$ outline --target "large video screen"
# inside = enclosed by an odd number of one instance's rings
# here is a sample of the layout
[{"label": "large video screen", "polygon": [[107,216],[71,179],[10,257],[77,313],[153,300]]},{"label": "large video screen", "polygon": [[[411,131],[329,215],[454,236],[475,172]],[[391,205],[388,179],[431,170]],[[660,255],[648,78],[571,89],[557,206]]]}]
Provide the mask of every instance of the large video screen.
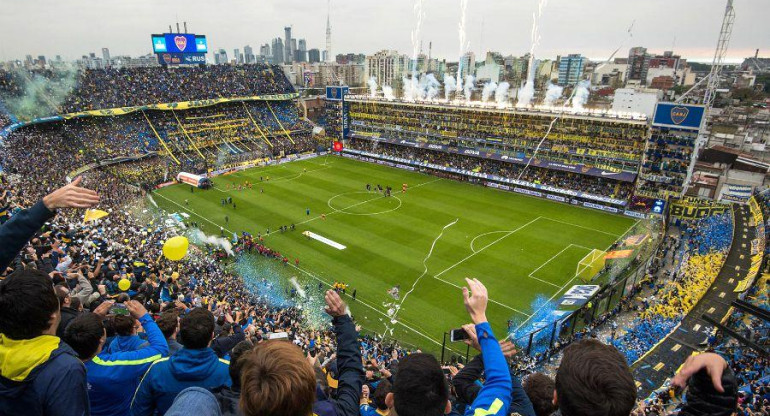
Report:
[{"label": "large video screen", "polygon": [[186,34],[170,33],[163,34],[152,34],[153,53],[205,53],[208,51],[206,37],[202,35]]}]

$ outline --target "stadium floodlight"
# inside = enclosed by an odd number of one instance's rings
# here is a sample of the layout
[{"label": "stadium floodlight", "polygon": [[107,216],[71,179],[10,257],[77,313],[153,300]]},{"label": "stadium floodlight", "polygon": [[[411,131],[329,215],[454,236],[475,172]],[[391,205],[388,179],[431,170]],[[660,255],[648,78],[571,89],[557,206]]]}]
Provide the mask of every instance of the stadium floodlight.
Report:
[{"label": "stadium floodlight", "polygon": [[605,266],[605,260],[606,252],[598,249],[594,249],[589,253],[578,263],[576,271],[576,276],[586,283],[590,282]]}]

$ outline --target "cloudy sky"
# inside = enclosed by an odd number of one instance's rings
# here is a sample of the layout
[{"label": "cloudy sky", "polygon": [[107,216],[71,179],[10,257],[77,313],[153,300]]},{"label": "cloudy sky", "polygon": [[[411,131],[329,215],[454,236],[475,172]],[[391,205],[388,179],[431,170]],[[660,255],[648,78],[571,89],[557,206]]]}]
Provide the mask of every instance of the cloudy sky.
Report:
[{"label": "cloudy sky", "polygon": [[[257,51],[259,45],[283,34],[283,27],[292,24],[295,38],[307,38],[308,48],[324,49],[327,0],[0,0],[0,60],[21,59],[27,54],[52,56],[59,54],[70,60],[108,46],[112,54],[142,55],[151,51],[150,33],[166,32],[170,23],[187,21],[189,32],[207,35],[210,49],[225,48],[231,57],[233,49],[249,44]],[[558,54],[581,53],[592,58],[606,58],[619,46],[623,57],[630,46],[644,46],[654,52],[672,49],[691,60],[711,61],[726,0],[547,0],[541,20],[539,45],[535,49],[536,55],[547,59]],[[372,53],[382,49],[395,49],[408,54],[412,51],[411,33],[415,25],[414,0],[332,0],[333,53],[353,52]],[[520,56],[529,51],[533,14],[538,6],[538,0],[468,0],[467,33],[470,49],[480,56],[487,49]],[[770,3],[766,0],[735,0],[736,20],[727,60],[739,61],[760,49],[760,55],[770,56]],[[434,57],[456,60],[459,54],[458,24],[460,17],[460,0],[423,0],[424,16],[422,34],[425,52],[432,40]],[[628,28],[633,26],[630,38]]]}]

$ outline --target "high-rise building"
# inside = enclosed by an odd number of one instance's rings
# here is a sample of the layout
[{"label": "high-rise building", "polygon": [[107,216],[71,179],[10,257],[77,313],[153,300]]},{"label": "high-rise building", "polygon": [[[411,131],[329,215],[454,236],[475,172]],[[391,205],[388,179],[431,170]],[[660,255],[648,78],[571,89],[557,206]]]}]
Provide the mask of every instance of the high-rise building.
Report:
[{"label": "high-rise building", "polygon": [[310,49],[308,52],[308,61],[311,63],[319,63],[321,60],[320,51],[321,50],[313,48],[315,49]]},{"label": "high-rise building", "polygon": [[284,28],[285,33],[283,62],[287,63],[291,63],[293,57],[292,46],[292,37],[291,33],[292,29],[291,25]]},{"label": "high-rise building", "polygon": [[284,46],[282,38],[274,38],[272,45],[272,57],[273,55],[272,64],[279,64],[284,63]]},{"label": "high-rise building", "polygon": [[102,48],[102,56],[105,62],[109,62],[110,60],[110,53],[108,48]]},{"label": "high-rise building", "polygon": [[326,39],[326,48],[324,58],[324,62],[331,62],[332,58],[332,40],[331,36],[330,15],[330,0],[328,2],[327,16]]},{"label": "high-rise building", "polygon": [[260,46],[260,56],[269,56],[271,55],[270,48],[270,44],[267,43]]},{"label": "high-rise building", "polygon": [[215,64],[219,65],[228,63],[227,52],[223,49],[219,49],[216,53],[215,51],[214,58]]},{"label": "high-rise building", "polygon": [[466,76],[475,74],[475,54],[472,52],[467,52],[461,57],[460,62],[460,70],[462,78],[465,79]]},{"label": "high-rise building", "polygon": [[252,47],[248,45],[247,45],[245,46],[244,47],[244,63],[250,64],[255,62],[255,56],[254,56]]},{"label": "high-rise building", "polygon": [[242,63],[242,62],[240,58],[241,55],[239,50],[240,49],[236,48],[234,50],[234,55],[233,59],[239,64]]},{"label": "high-rise building", "polygon": [[586,62],[586,58],[579,54],[570,54],[565,57],[560,57],[559,64],[558,79],[558,83],[563,86],[576,84],[581,80]]},{"label": "high-rise building", "polygon": [[650,61],[650,56],[647,52],[647,49],[643,47],[634,47],[629,50],[628,64],[626,78],[627,81],[634,81],[640,84],[645,84]]},{"label": "high-rise building", "polygon": [[410,58],[406,55],[400,55],[396,50],[384,50],[366,57],[365,62],[365,78],[368,79],[372,77],[376,78],[379,85],[394,86],[397,82],[401,82],[403,76],[409,72]]},{"label": "high-rise building", "polygon": [[306,40],[304,39],[299,39],[298,42],[297,50],[295,53],[295,61],[300,62],[307,62],[308,58],[307,55],[307,51]]}]

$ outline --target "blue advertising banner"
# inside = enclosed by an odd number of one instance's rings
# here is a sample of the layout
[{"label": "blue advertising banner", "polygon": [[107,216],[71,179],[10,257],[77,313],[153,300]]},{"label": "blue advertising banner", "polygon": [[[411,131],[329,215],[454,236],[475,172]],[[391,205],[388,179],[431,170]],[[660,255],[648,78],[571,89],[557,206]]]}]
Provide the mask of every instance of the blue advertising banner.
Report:
[{"label": "blue advertising banner", "polygon": [[653,126],[666,127],[688,130],[699,130],[704,113],[704,107],[700,105],[688,105],[662,102],[657,104],[653,120]]},{"label": "blue advertising banner", "polygon": [[342,101],[349,90],[349,86],[326,86],[326,99],[332,101]]},{"label": "blue advertising banner", "polygon": [[208,52],[206,37],[203,35],[172,33],[166,33],[164,34],[155,34],[151,35],[154,53],[204,53]]},{"label": "blue advertising banner", "polygon": [[588,302],[591,297],[599,291],[600,286],[594,285],[575,285],[566,292],[564,294],[557,303],[558,307],[579,308]]},{"label": "blue advertising banner", "polygon": [[206,53],[157,53],[158,59],[160,65],[185,65],[206,64]]}]

